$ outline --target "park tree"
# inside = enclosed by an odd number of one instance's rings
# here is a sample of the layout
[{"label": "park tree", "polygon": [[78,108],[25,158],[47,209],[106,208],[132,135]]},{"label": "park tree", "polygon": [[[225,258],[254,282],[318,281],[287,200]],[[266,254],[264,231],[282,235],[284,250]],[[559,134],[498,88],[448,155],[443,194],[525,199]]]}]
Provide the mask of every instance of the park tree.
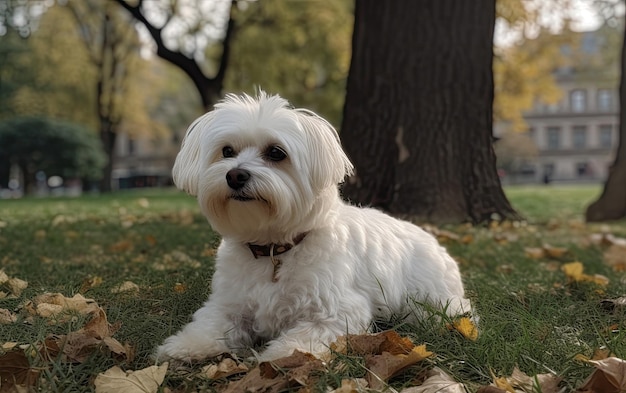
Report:
[{"label": "park tree", "polygon": [[492,142],[492,109],[494,89],[492,67],[495,14],[495,0],[472,2],[414,0],[386,2],[356,0],[352,59],[347,84],[347,94],[341,130],[345,148],[356,167],[356,174],[345,184],[344,193],[347,198],[357,203],[379,207],[396,214],[407,215],[434,222],[453,222],[468,221],[477,223],[493,219],[518,218],[503,192],[497,173]]},{"label": "park tree", "polygon": [[93,132],[81,126],[66,122],[52,120],[42,117],[16,117],[0,123],[0,187],[7,187],[9,168],[13,165],[17,166],[22,174],[25,194],[31,194],[34,190],[36,172],[42,171],[48,176],[58,175],[66,179],[98,180],[106,160],[99,139]]},{"label": "park tree", "polygon": [[237,33],[231,44],[231,58],[224,85],[226,90],[251,92],[260,87],[267,91],[281,94],[296,106],[309,108],[319,113],[335,124],[339,125],[345,92],[345,82],[350,61],[350,39],[352,30],[353,2],[348,0],[340,0],[332,2],[286,2],[282,0],[265,0],[251,3],[246,9],[237,13]]},{"label": "park tree", "polygon": [[615,158],[610,168],[608,177],[604,185],[603,191],[599,198],[588,206],[585,214],[586,220],[591,222],[604,221],[623,219],[626,215],[626,32],[623,28],[623,16],[620,18],[613,7],[624,3],[620,0],[619,2],[615,1],[602,2],[603,10],[608,13],[607,24],[621,25],[623,31],[622,35],[620,65],[619,100],[619,140]]},{"label": "park tree", "polygon": [[[148,31],[156,47],[156,54],[163,59],[181,69],[192,81],[201,98],[202,103],[205,110],[211,109],[213,105],[221,96],[226,71],[230,58],[230,44],[235,31],[235,24],[232,14],[236,11],[237,1],[233,0],[225,11],[220,7],[224,2],[209,2],[201,0],[194,0],[194,3],[173,1],[143,1],[113,0],[126,10]],[[217,41],[221,43],[221,52],[215,55],[215,62],[206,62],[207,46]],[[155,17],[155,22],[149,19],[149,15]]]}]

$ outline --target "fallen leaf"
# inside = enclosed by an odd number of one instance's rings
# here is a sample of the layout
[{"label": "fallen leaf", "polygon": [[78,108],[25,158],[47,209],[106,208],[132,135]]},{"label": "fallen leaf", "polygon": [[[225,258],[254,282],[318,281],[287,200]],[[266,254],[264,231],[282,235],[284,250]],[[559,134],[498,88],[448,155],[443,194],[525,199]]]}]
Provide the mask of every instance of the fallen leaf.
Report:
[{"label": "fallen leaf", "polygon": [[359,393],[365,391],[368,385],[366,380],[362,378],[358,378],[354,379],[342,379],[340,387],[327,393]]},{"label": "fallen leaf", "polygon": [[102,373],[98,374],[94,382],[96,393],[117,393],[121,392],[128,393],[156,393],[163,381],[169,364],[165,363],[160,366],[151,366],[141,370],[135,371],[129,371],[125,372],[116,366]]},{"label": "fallen leaf", "polygon": [[111,289],[112,294],[113,293],[118,293],[135,291],[139,291],[140,287],[136,284],[131,281],[126,281]]},{"label": "fallen leaf", "polygon": [[157,244],[157,242],[156,238],[152,235],[147,235],[146,234],[145,239],[150,246],[153,246]]},{"label": "fallen leaf", "polygon": [[540,259],[544,257],[545,256],[545,252],[543,248],[536,248],[526,247],[525,249],[524,247],[525,255],[528,257],[532,259]]},{"label": "fallen leaf", "polygon": [[544,244],[543,249],[548,257],[555,259],[559,259],[563,257],[568,251],[568,249],[566,248],[558,247],[554,247],[548,244]]},{"label": "fallen leaf", "polygon": [[287,387],[312,385],[311,378],[314,378],[324,367],[323,362],[312,355],[307,353],[300,352],[296,350],[292,355],[287,357],[268,362],[262,362],[247,374],[241,380],[230,382],[224,393],[254,392],[275,393],[284,391]]},{"label": "fallen leaf", "polygon": [[626,271],[626,245],[613,244],[603,253],[605,263],[612,268],[615,272],[622,272]]},{"label": "fallen leaf", "polygon": [[10,311],[6,309],[0,308],[0,325],[5,324],[9,324],[13,323],[17,321],[17,316]]},{"label": "fallen leaf", "polygon": [[39,373],[39,371],[32,368],[25,353],[21,348],[17,350],[13,350],[2,355],[0,355],[0,386],[3,391],[9,392],[16,389],[17,386],[34,386],[37,380]]},{"label": "fallen leaf", "polygon": [[601,301],[601,305],[606,309],[610,311],[614,311],[618,309],[624,309],[626,306],[626,296],[622,296],[614,299],[604,299]]},{"label": "fallen leaf", "polygon": [[146,198],[139,198],[137,201],[138,205],[143,208],[148,208],[150,207],[150,203],[148,199]]},{"label": "fallen leaf", "polygon": [[421,361],[433,355],[433,353],[427,350],[425,345],[415,346],[408,354],[400,354],[394,355],[388,352],[384,352],[379,355],[367,355],[365,358],[367,372],[366,379],[372,389],[378,389],[384,387],[387,381],[392,377],[396,375],[404,369]]},{"label": "fallen leaf", "polygon": [[428,378],[419,386],[404,389],[399,393],[466,393],[467,390],[463,384],[456,381],[449,375],[439,368],[436,367],[428,372]]},{"label": "fallen leaf", "polygon": [[601,286],[607,286],[610,280],[606,277],[598,274],[592,275],[585,274],[583,264],[580,262],[576,261],[562,265],[561,269],[564,273],[570,282],[591,282]]},{"label": "fallen leaf", "polygon": [[58,315],[63,312],[73,311],[85,315],[96,311],[100,308],[93,299],[88,299],[80,294],[76,294],[72,298],[68,298],[59,293],[45,293],[34,298],[31,302],[27,302],[24,308],[32,314],[35,314],[46,318],[59,316]]},{"label": "fallen leaf", "polygon": [[103,278],[99,276],[95,276],[91,277],[88,277],[84,279],[79,290],[80,293],[84,293],[90,289],[98,286],[102,284],[103,280]]},{"label": "fallen leaf", "polygon": [[109,246],[109,251],[113,252],[114,253],[120,253],[125,252],[131,250],[134,246],[132,242],[128,240],[122,240]]},{"label": "fallen leaf", "polygon": [[2,270],[0,270],[0,287],[8,291],[4,296],[0,296],[0,298],[8,297],[11,298],[16,298],[21,296],[23,290],[27,288],[28,284],[26,281],[16,278],[10,277]]},{"label": "fallen leaf", "polygon": [[453,329],[458,332],[466,338],[472,341],[476,341],[479,333],[477,327],[471,319],[466,317],[462,317],[453,322]]},{"label": "fallen leaf", "polygon": [[592,360],[588,362],[594,364],[596,369],[585,382],[576,392],[587,393],[621,393],[626,391],[626,361],[616,357],[611,357],[606,359],[596,361]]},{"label": "fallen leaf", "polygon": [[245,372],[249,370],[245,364],[239,363],[234,360],[230,358],[224,358],[220,363],[208,365],[202,368],[202,375],[207,378],[212,379],[217,379],[229,377],[229,376]]},{"label": "fallen leaf", "polygon": [[377,334],[349,335],[339,337],[330,347],[332,351],[352,355],[366,355],[370,354],[375,355],[386,351],[394,355],[399,354],[408,354],[415,346],[409,338],[402,337],[396,332],[392,330],[388,330]]}]

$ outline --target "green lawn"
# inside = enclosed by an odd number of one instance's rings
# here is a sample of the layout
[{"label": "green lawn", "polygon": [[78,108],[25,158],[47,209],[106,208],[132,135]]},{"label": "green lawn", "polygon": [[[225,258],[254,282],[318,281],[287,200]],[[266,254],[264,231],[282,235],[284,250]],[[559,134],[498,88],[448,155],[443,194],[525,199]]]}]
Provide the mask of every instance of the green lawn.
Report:
[{"label": "green lawn", "polygon": [[[113,338],[134,348],[135,356],[130,360],[116,360],[108,354],[96,351],[80,364],[67,362],[59,356],[49,360],[30,354],[31,365],[37,366],[40,390],[64,392],[92,391],[94,376],[118,364],[124,369],[137,370],[151,365],[150,355],[155,346],[189,320],[190,315],[206,300],[212,269],[212,254],[219,240],[199,214],[195,199],[173,190],[142,190],[103,196],[89,196],[73,199],[29,199],[0,201],[0,268],[9,276],[28,281],[28,286],[18,297],[0,299],[0,308],[15,312],[18,321],[0,325],[0,346],[6,342],[39,345],[50,334],[62,335],[80,329],[86,322],[81,314],[55,324],[43,317],[30,317],[24,304],[42,293],[59,292],[69,297],[79,293],[96,301],[106,312],[110,323],[121,322]],[[608,247],[590,242],[590,234],[603,232],[626,238],[626,222],[603,225],[586,225],[582,223],[584,207],[602,191],[598,186],[508,187],[507,195],[518,210],[527,217],[528,222],[487,227],[452,226],[444,228],[460,238],[443,233],[441,239],[460,264],[468,292],[480,316],[480,336],[474,342],[444,328],[447,321],[434,318],[416,326],[387,323],[419,344],[423,343],[437,355],[390,381],[397,388],[410,384],[415,374],[435,364],[473,390],[492,381],[492,376],[509,376],[515,366],[530,375],[552,371],[563,377],[562,386],[573,389],[592,371],[591,366],[573,358],[579,354],[591,357],[596,350],[604,348],[621,358],[626,357],[626,321],[624,308],[608,310],[600,305],[600,300],[616,298],[626,293],[626,274],[606,264],[604,254]],[[218,391],[226,382],[198,378],[193,369],[169,371],[163,385],[179,391]],[[336,388],[343,377],[359,377],[365,374],[361,359],[342,358],[343,367],[330,369],[318,382]],[[575,261],[582,262],[586,274],[602,274],[610,280],[607,285],[570,281],[561,270],[561,265]],[[556,260],[546,257],[535,259],[526,255],[525,247],[541,247],[545,244],[566,248],[567,252]],[[112,291],[126,280],[139,285],[140,291],[116,292]],[[0,356],[0,378],[7,372]]]}]

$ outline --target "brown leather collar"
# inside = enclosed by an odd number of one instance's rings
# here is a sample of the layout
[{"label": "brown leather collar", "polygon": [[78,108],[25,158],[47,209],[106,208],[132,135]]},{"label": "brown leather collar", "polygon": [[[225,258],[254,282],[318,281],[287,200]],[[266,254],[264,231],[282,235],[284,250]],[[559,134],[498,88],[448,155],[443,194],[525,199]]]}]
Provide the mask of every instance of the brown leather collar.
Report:
[{"label": "brown leather collar", "polygon": [[306,232],[301,234],[294,238],[293,243],[279,244],[273,243],[266,245],[247,244],[255,258],[270,256],[276,256],[284,253],[288,251],[298,244],[304,239],[308,232]]}]

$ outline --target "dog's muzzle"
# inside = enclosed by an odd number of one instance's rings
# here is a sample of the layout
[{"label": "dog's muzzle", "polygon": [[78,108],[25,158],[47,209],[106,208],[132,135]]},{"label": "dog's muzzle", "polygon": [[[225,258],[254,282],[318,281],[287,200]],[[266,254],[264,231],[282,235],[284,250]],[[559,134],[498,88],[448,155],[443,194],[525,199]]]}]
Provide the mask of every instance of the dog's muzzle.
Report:
[{"label": "dog's muzzle", "polygon": [[245,186],[246,182],[250,179],[251,175],[248,171],[241,169],[232,169],[227,172],[226,176],[226,180],[229,187],[235,190],[238,190]]}]

